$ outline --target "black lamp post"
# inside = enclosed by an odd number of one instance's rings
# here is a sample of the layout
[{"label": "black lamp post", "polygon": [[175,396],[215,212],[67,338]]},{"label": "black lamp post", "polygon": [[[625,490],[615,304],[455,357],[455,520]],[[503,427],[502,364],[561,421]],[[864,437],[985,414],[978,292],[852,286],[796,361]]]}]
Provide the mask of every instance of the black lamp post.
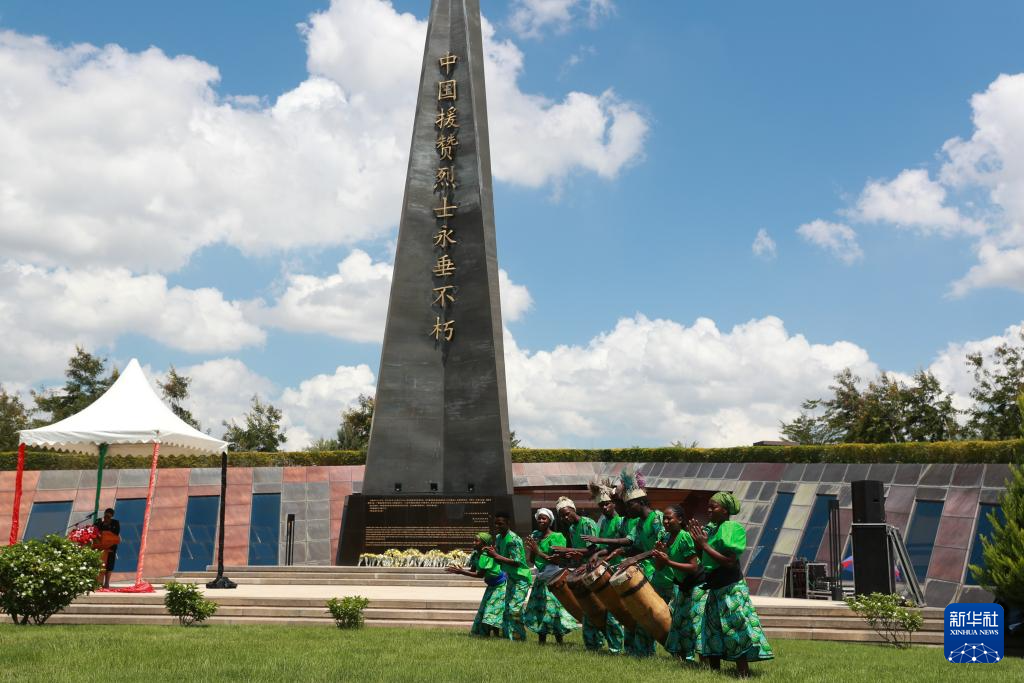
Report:
[{"label": "black lamp post", "polygon": [[219,529],[217,575],[214,580],[206,584],[207,589],[231,589],[236,588],[237,584],[224,575],[225,518],[227,485],[227,450],[222,452],[221,471],[221,500],[219,516],[220,520]]}]

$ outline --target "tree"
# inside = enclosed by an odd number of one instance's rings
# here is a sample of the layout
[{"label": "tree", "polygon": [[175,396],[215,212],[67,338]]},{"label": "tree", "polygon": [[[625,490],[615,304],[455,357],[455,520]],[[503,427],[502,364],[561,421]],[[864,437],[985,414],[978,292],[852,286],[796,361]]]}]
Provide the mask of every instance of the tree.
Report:
[{"label": "tree", "polygon": [[[989,365],[981,353],[968,354],[967,365],[971,369],[976,383],[970,394],[975,403],[968,411],[969,418],[967,426],[973,436],[987,441],[1020,438],[1024,412],[1017,399],[1024,391],[1024,346],[1015,346],[1006,341],[993,351]],[[1024,330],[1019,336],[1024,343]]]},{"label": "tree", "polygon": [[521,440],[517,438],[515,430],[511,430],[509,434],[510,448],[521,448]]},{"label": "tree", "polygon": [[280,426],[282,415],[281,411],[269,403],[260,402],[258,395],[253,395],[251,402],[251,409],[245,416],[245,426],[234,425],[234,421],[221,423],[227,430],[223,436],[224,440],[231,442],[230,450],[241,451],[276,452],[282,444],[286,443],[286,437]]},{"label": "tree", "polygon": [[158,383],[164,398],[169,403],[174,414],[185,422],[198,430],[202,428],[191,412],[183,407],[182,403],[188,398],[190,385],[192,380],[186,376],[178,374],[172,364],[164,382]]},{"label": "tree", "polygon": [[341,424],[337,432],[337,442],[339,450],[352,450],[365,451],[368,445],[375,403],[374,397],[360,394],[356,406],[342,412]]},{"label": "tree", "polygon": [[304,449],[307,452],[325,452],[341,450],[337,439],[318,438]]},{"label": "tree", "polygon": [[940,441],[958,438],[962,431],[957,420],[959,412],[953,405],[951,395],[945,392],[933,374],[922,370],[917,372],[909,385],[884,372],[861,392],[856,385],[861,381],[848,367],[835,376],[835,383],[830,386],[834,396],[828,399],[809,399],[802,404],[802,412],[793,422],[781,424],[781,432],[784,437],[803,444],[840,443],[876,443],[918,441]]},{"label": "tree", "polygon": [[[62,390],[36,392],[32,392],[33,398],[39,411],[49,414],[49,422],[56,422],[79,412],[100,397],[116,380],[119,374],[116,368],[111,369],[110,373],[104,378],[106,359],[91,354],[80,347],[76,346],[76,352],[69,360],[65,375],[67,379]],[[46,424],[46,420],[36,420],[41,424]]]},{"label": "tree", "polygon": [[979,536],[983,546],[984,566],[970,565],[970,570],[980,585],[993,593],[998,599],[1013,604],[1024,605],[1024,468],[1010,464],[1010,480],[999,501],[1001,516],[994,511],[989,513],[988,519],[992,526],[991,534]]},{"label": "tree", "polygon": [[0,451],[16,450],[19,443],[18,431],[29,427],[30,414],[21,400],[16,394],[9,394],[0,384]]}]

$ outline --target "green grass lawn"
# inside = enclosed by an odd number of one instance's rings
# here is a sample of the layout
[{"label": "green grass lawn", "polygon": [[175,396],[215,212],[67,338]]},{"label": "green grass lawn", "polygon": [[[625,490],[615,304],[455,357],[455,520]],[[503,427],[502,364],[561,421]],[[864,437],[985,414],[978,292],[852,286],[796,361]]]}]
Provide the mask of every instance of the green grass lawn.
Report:
[{"label": "green grass lawn", "polygon": [[[376,628],[353,631],[311,627],[214,625],[205,627],[135,626],[17,626],[0,623],[0,681],[145,681],[282,681],[305,680],[344,681],[390,681],[442,683],[449,681],[514,681],[522,683],[632,681],[732,681],[733,665],[723,662],[723,675],[682,667],[662,652],[652,660],[640,661],[585,652],[578,630],[560,647],[553,643],[540,648],[534,640],[526,644],[471,638],[464,632],[445,630],[408,630]],[[899,651],[875,645],[780,640],[772,643],[777,659],[752,665],[753,680],[792,683],[796,681],[872,682],[903,681],[966,681],[1024,680],[1024,661],[1012,658],[995,665],[953,665],[944,661],[941,649],[920,647]]]}]

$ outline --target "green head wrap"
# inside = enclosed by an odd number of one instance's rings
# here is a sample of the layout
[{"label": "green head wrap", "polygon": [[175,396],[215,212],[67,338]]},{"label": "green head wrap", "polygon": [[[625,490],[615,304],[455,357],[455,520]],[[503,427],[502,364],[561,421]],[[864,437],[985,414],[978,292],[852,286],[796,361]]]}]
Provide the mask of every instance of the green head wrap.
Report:
[{"label": "green head wrap", "polygon": [[715,494],[711,497],[711,500],[721,505],[727,510],[730,515],[734,515],[738,513],[740,509],[740,502],[732,493],[722,491]]},{"label": "green head wrap", "polygon": [[485,545],[489,545],[493,543],[493,538],[491,534],[487,532],[481,532],[476,535],[476,539],[482,541]]}]

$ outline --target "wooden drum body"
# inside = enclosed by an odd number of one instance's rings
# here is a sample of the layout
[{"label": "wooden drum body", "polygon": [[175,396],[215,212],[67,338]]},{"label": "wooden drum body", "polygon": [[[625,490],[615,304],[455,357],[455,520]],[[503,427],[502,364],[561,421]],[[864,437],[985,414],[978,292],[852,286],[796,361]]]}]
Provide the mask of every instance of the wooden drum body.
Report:
[{"label": "wooden drum body", "polygon": [[623,626],[627,631],[633,631],[636,626],[636,621],[623,603],[619,595],[611,585],[612,572],[606,564],[601,564],[583,577],[584,583],[589,587],[591,591]]},{"label": "wooden drum body", "polygon": [[634,565],[617,572],[609,581],[626,608],[633,616],[637,624],[664,646],[671,624],[669,607],[650,584],[641,569]]},{"label": "wooden drum body", "polygon": [[587,586],[583,580],[583,574],[571,573],[567,579],[567,584],[586,615],[590,624],[599,630],[604,630],[607,625],[607,608],[602,602]]},{"label": "wooden drum body", "polygon": [[547,588],[558,600],[563,607],[578,621],[583,621],[584,610],[567,584],[567,579],[569,575],[569,570],[563,570],[547,583]]}]

